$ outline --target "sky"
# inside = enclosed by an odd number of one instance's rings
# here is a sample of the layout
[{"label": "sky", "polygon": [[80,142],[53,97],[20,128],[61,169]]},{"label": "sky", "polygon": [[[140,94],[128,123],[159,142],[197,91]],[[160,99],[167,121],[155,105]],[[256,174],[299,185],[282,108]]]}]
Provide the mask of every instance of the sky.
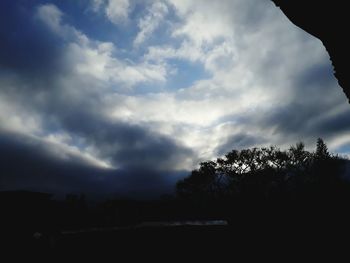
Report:
[{"label": "sky", "polygon": [[335,77],[329,56],[322,42],[292,24],[270,0],[79,0],[75,1],[13,0],[1,0],[0,8],[0,190],[26,189],[58,193],[82,192],[99,195],[110,194],[125,196],[155,196],[173,191],[176,181],[185,176],[202,161],[216,158],[233,149],[237,149],[275,145],[284,149],[301,140],[313,151],[318,137],[322,137],[331,151],[344,155],[350,155],[350,106]]}]

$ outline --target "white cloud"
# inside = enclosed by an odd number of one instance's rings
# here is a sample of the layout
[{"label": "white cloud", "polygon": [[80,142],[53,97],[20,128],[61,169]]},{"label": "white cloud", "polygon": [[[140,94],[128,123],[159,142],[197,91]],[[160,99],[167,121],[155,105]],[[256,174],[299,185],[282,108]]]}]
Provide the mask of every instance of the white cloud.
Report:
[{"label": "white cloud", "polygon": [[205,59],[205,55],[204,51],[196,46],[192,43],[188,41],[184,40],[179,48],[175,48],[169,45],[165,46],[152,46],[148,48],[148,52],[144,56],[145,60],[148,61],[163,62],[168,59],[176,58],[177,59],[188,60],[192,62],[201,62]]},{"label": "white cloud", "polygon": [[62,23],[62,19],[64,15],[61,10],[56,7],[55,5],[51,4],[47,4],[38,6],[36,15],[38,19],[39,19],[54,33],[60,36],[65,39],[70,40],[74,39],[77,42],[82,45],[86,45],[89,41],[86,35],[82,33],[73,27],[69,25]]},{"label": "white cloud", "polygon": [[62,33],[61,21],[63,14],[55,5],[51,4],[45,4],[47,5],[43,5],[38,8],[37,13],[38,18],[45,22],[49,28],[53,31],[58,34]]},{"label": "white cloud", "polygon": [[[70,42],[67,46],[65,58],[67,65],[73,69],[75,73],[84,77],[90,77],[96,80],[108,82],[111,85],[116,85],[129,89],[140,83],[165,82],[168,73],[165,65],[160,63],[154,64],[147,62],[134,63],[124,59],[119,59],[114,53],[118,51],[114,44],[110,42],[102,42],[90,39],[83,33],[74,27],[62,22],[63,13],[55,6],[50,4],[38,7],[37,16],[56,34]],[[118,5],[118,3],[113,4]]]},{"label": "white cloud", "polygon": [[144,42],[159,26],[168,12],[168,8],[166,4],[160,1],[155,1],[147,11],[147,14],[139,20],[138,25],[138,26],[140,30],[134,40],[134,46],[138,46]]},{"label": "white cloud", "polygon": [[130,5],[129,0],[108,0],[108,2],[106,6],[105,11],[107,17],[112,23],[117,24],[121,23],[128,19],[128,15],[130,10]]},{"label": "white cloud", "polygon": [[90,9],[95,12],[103,12],[103,13],[110,22],[116,25],[119,25],[124,23],[128,20],[130,11],[131,11],[131,7],[130,0],[90,0]]},{"label": "white cloud", "polygon": [[159,26],[168,12],[168,8],[167,5],[160,1],[155,1],[147,11],[147,14],[139,20],[138,25],[138,26],[140,30],[136,37],[134,41],[134,46],[138,46],[142,44]]},{"label": "white cloud", "polygon": [[131,63],[128,61],[119,59],[113,56],[114,45],[111,43],[104,42],[93,46],[81,46],[75,43],[71,43],[67,48],[66,55],[67,60],[70,61],[71,67],[78,76],[91,78],[97,81],[104,81],[106,85],[114,86],[116,89],[123,88],[129,89],[140,83],[146,83],[165,82],[166,80],[167,72],[163,65],[159,65],[142,62],[138,64]]},{"label": "white cloud", "polygon": [[230,31],[228,25],[221,20],[215,19],[211,16],[206,16],[208,15],[201,13],[197,12],[193,13],[186,18],[186,22],[180,27],[176,29],[173,33],[173,37],[180,36],[184,36],[191,40],[196,46],[210,45],[214,41],[222,37],[226,37]]}]

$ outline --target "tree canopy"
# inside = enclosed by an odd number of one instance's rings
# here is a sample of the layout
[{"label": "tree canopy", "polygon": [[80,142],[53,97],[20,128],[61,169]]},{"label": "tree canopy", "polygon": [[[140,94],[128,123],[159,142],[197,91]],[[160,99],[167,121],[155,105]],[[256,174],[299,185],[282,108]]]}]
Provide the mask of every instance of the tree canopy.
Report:
[{"label": "tree canopy", "polygon": [[267,199],[279,196],[284,196],[293,197],[298,195],[327,189],[331,189],[342,182],[341,174],[346,160],[328,152],[327,146],[322,139],[318,138],[316,149],[313,153],[305,150],[305,146],[301,141],[287,150],[283,150],[274,146],[230,151],[225,156],[214,161],[207,161],[200,163],[199,168],[192,171],[190,175],[177,183],[177,197],[195,200],[220,200],[224,198],[231,198],[235,197],[244,198],[252,198]]}]

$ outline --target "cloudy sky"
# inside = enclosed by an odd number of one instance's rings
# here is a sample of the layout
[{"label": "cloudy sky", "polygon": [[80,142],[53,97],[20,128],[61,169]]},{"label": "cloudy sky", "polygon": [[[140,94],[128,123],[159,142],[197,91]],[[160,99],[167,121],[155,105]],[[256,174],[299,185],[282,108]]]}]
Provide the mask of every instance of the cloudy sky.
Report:
[{"label": "cloudy sky", "polygon": [[3,0],[0,4],[0,189],[26,189],[56,192],[119,193],[123,195],[154,195],[172,190],[176,181],[184,176],[201,161],[217,157],[234,148],[274,145],[284,148],[298,141],[304,141],[309,149],[313,149],[317,138],[323,137],[331,150],[341,154],[350,154],[350,107],[334,76],[329,56],[321,42],[294,26],[270,0],[85,0],[70,1],[18,0]]}]

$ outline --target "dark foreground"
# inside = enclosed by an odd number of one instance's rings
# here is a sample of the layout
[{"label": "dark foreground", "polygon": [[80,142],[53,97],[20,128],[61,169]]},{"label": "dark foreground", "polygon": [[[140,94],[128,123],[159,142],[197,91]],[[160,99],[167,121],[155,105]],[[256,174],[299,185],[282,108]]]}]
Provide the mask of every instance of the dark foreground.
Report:
[{"label": "dark foreground", "polygon": [[[149,202],[109,201],[93,208],[86,207],[81,199],[72,198],[59,202],[51,200],[46,194],[27,192],[2,192],[0,250],[3,259],[8,253],[11,259],[22,257],[48,262],[72,260],[72,254],[79,262],[96,257],[95,262],[103,262],[102,257],[123,262],[135,261],[136,259],[147,260],[160,259],[165,262],[176,260],[186,262],[190,260],[212,260],[216,262],[224,262],[242,256],[246,259],[256,258],[260,260],[274,258],[280,261],[288,259],[301,260],[314,260],[319,258],[331,260],[348,254],[350,245],[349,216],[350,209],[347,196],[341,196],[334,201],[335,192],[322,192],[323,198],[305,198],[299,201],[288,202],[280,198],[267,203],[257,200],[248,202],[224,205],[215,204],[211,206],[207,204],[201,209],[172,200]],[[220,219],[228,225],[202,225],[168,226],[154,222],[181,222],[191,220],[211,221]]]},{"label": "dark foreground", "polygon": [[84,259],[93,259],[97,258],[98,262],[103,262],[105,258],[126,262],[138,260],[161,260],[165,262],[176,260],[186,262],[190,260],[214,260],[214,262],[225,262],[237,258],[267,260],[265,259],[284,260],[314,260],[319,258],[331,260],[348,257],[349,245],[349,231],[336,225],[320,225],[316,223],[312,226],[306,225],[302,226],[280,225],[277,229],[268,225],[250,226],[246,225],[226,226],[188,226],[166,227],[125,228],[116,230],[96,231],[59,234],[52,239],[45,237],[38,239],[32,239],[15,247],[14,257],[20,256],[31,257],[48,262],[67,260],[72,260],[73,256],[80,261]]}]

